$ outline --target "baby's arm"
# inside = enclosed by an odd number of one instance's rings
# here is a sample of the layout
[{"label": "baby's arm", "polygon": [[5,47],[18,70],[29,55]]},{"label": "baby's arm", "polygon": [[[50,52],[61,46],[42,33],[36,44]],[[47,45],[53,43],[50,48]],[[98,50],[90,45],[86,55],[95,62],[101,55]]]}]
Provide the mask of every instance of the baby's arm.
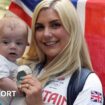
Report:
[{"label": "baby's arm", "polygon": [[0,89],[6,91],[16,91],[17,94],[21,94],[20,93],[17,86],[16,81],[12,80],[9,78],[1,78],[0,81]]}]

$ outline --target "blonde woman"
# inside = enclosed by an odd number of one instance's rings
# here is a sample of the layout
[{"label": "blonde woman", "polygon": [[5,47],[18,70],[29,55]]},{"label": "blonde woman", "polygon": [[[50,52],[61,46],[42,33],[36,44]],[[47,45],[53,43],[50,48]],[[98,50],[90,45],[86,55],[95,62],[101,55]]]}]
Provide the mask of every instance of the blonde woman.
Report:
[{"label": "blonde woman", "polygon": [[[27,105],[66,105],[67,103],[67,90],[68,84],[73,73],[78,69],[81,73],[81,68],[86,68],[92,71],[92,66],[84,37],[81,28],[80,22],[77,14],[75,9],[69,0],[42,0],[37,6],[34,11],[32,21],[32,40],[31,47],[28,54],[28,59],[32,60],[35,62],[31,66],[33,65],[33,76],[28,75],[24,77],[23,81],[21,82],[21,86],[19,87],[21,91],[25,92],[26,96],[25,100],[26,100]],[[102,98],[102,86],[100,81],[98,77],[95,73],[91,73],[88,77],[84,86],[82,90],[77,97],[73,105],[102,105],[103,101],[104,100],[98,101],[92,100],[92,92],[94,92],[99,93],[101,98]],[[35,53],[37,50],[37,54]]]}]

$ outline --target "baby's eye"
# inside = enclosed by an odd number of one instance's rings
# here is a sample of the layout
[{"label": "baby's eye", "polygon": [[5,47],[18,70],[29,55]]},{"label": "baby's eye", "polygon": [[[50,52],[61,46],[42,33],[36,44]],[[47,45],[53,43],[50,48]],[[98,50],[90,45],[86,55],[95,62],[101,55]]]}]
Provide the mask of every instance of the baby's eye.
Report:
[{"label": "baby's eye", "polygon": [[9,44],[9,41],[3,40],[2,43],[6,45]]},{"label": "baby's eye", "polygon": [[23,45],[23,43],[21,42],[16,42],[17,45]]}]

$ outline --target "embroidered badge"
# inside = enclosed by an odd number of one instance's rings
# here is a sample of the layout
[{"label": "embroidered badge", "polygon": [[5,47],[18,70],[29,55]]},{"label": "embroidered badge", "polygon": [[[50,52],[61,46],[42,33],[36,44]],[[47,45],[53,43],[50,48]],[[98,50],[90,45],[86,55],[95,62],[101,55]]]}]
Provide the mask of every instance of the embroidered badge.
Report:
[{"label": "embroidered badge", "polygon": [[91,91],[91,101],[95,102],[102,103],[102,94],[99,92],[95,91]]}]

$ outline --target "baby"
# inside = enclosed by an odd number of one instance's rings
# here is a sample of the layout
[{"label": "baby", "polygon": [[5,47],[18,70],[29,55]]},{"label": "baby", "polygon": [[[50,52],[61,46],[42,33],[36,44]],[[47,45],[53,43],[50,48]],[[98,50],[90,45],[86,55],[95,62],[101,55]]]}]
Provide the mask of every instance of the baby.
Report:
[{"label": "baby", "polygon": [[[16,63],[16,60],[21,57],[22,57],[23,54],[27,45],[28,45],[28,28],[26,24],[21,20],[17,17],[3,17],[0,21],[0,88],[2,92],[2,90],[5,91],[17,91],[15,92],[19,93],[16,83],[15,79],[17,74],[17,67],[18,67]],[[0,103],[2,100],[3,104],[5,101],[5,105],[9,105],[10,101],[10,98],[9,97],[5,98],[7,97],[1,97],[0,95]]]}]

